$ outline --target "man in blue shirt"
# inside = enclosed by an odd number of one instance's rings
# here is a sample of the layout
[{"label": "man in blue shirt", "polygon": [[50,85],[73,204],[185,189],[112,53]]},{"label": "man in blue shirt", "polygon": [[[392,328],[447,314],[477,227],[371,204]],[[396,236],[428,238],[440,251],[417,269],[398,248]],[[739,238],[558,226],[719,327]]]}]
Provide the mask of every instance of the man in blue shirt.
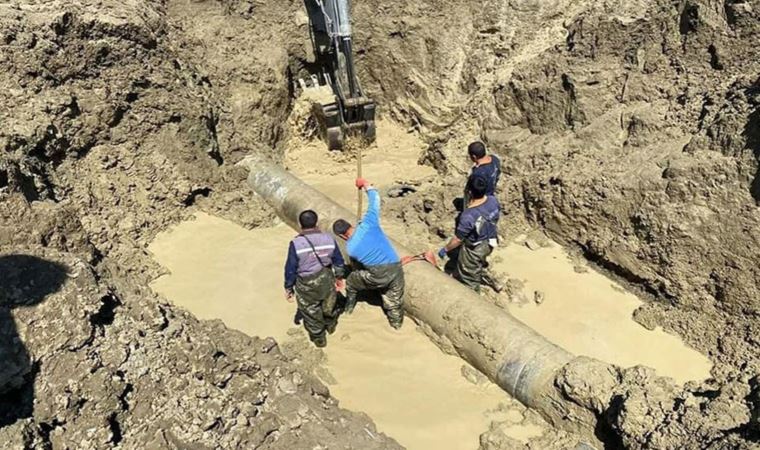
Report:
[{"label": "man in blue shirt", "polygon": [[341,280],[344,276],[344,261],[335,239],[329,234],[317,229],[318,216],[313,210],[306,210],[299,215],[300,233],[290,242],[285,266],[284,283],[286,299],[291,303],[296,296],[298,309],[302,316],[304,325],[312,342],[318,347],[326,346],[326,332],[333,333],[337,324],[337,314],[335,314],[336,296],[336,287],[341,281],[336,282],[336,276]]},{"label": "man in blue shirt", "polygon": [[359,291],[372,290],[381,292],[383,302],[383,308],[391,326],[396,329],[401,328],[404,316],[403,299],[405,284],[401,260],[380,225],[380,195],[365,179],[358,178],[355,186],[366,191],[368,199],[368,210],[356,228],[344,219],[335,220],[333,230],[336,235],[347,241],[346,248],[355,268],[346,279],[346,288],[347,302],[345,312],[349,315],[354,309]]},{"label": "man in blue shirt", "polygon": [[448,253],[458,248],[460,249],[456,265],[455,276],[465,285],[478,292],[483,281],[488,258],[496,244],[498,233],[497,225],[500,213],[500,206],[495,196],[486,195],[490,184],[487,178],[479,174],[474,174],[469,178],[466,189],[470,200],[461,214],[456,227],[455,235],[437,254],[444,259]]},{"label": "man in blue shirt", "polygon": [[[473,175],[478,175],[484,178],[487,184],[486,191],[486,196],[496,196],[496,192],[501,173],[501,161],[495,154],[488,154],[485,145],[479,141],[475,141],[470,144],[467,150],[469,158],[473,164],[468,181]],[[487,264],[483,271],[483,284],[490,286],[497,293],[503,291],[503,284],[488,271]],[[463,198],[455,199],[454,203],[457,210],[460,214],[469,203],[471,199],[468,192],[466,186]],[[460,215],[455,220],[455,228],[459,225]],[[455,262],[458,255],[456,251],[453,256]]]},{"label": "man in blue shirt", "polygon": [[[491,196],[495,196],[497,186],[501,173],[501,161],[496,155],[492,155],[487,154],[485,145],[481,142],[477,141],[472,143],[468,147],[468,155],[473,164],[470,175],[470,177],[477,175],[481,176],[487,181],[486,191],[486,195]],[[470,199],[468,197],[467,190],[465,190],[465,200],[464,205],[468,204]]]}]

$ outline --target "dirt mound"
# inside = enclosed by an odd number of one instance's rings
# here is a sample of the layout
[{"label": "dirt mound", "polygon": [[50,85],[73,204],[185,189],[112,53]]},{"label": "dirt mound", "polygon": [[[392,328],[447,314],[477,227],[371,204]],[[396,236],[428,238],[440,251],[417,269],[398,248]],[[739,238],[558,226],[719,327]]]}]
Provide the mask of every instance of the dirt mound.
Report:
[{"label": "dirt mound", "polygon": [[[250,227],[270,222],[272,213],[243,186],[246,174],[233,165],[249,151],[282,157],[295,80],[309,64],[307,21],[300,2],[183,0],[80,1],[44,0],[0,4],[0,184],[0,252],[12,276],[2,289],[0,344],[11,363],[0,371],[0,436],[17,446],[97,448],[120,443],[125,447],[250,446],[293,448],[293,438],[316,446],[337,443],[363,448],[390,448],[396,444],[375,432],[369,419],[339,410],[323,386],[279,354],[276,345],[197,320],[161,302],[146,286],[159,272],[144,250],[156,233],[200,208]],[[389,202],[409,224],[438,234],[450,228],[451,198],[459,194],[467,164],[460,151],[471,139],[483,138],[506,162],[502,199],[510,232],[537,226],[653,297],[636,315],[646,326],[662,325],[709,355],[717,365],[709,384],[678,389],[643,370],[611,373],[611,395],[596,401],[569,386],[566,395],[596,414],[607,440],[633,447],[672,446],[679,438],[696,446],[740,446],[757,437],[760,316],[758,145],[760,141],[759,1],[688,0],[677,3],[662,0],[574,2],[428,0],[412,3],[393,0],[382,4],[355,2],[357,62],[366,90],[381,103],[384,115],[424,134],[430,145],[423,158],[446,179],[420,187],[418,194]],[[497,428],[483,438],[484,446],[500,440]],[[46,275],[38,281],[29,274],[34,266]]]},{"label": "dirt mound", "polygon": [[616,448],[751,448],[752,442],[757,440],[758,423],[757,418],[759,378],[748,374],[720,383],[713,380],[699,386],[692,382],[685,388],[677,387],[670,378],[656,376],[654,370],[641,366],[625,369],[617,369],[590,358],[580,357],[566,366],[557,378],[556,384],[566,397],[584,408],[596,412],[598,419],[596,433],[607,445]]},{"label": "dirt mound", "polygon": [[[158,272],[143,248],[155,233],[204,204],[251,227],[272,217],[244,190],[244,173],[231,165],[247,145],[274,146],[283,130],[276,125],[288,110],[287,58],[267,58],[261,50],[272,42],[264,38],[255,46],[239,45],[245,56],[256,53],[255,61],[228,66],[208,63],[215,75],[205,74],[198,36],[188,40],[183,33],[195,26],[213,27],[212,21],[183,22],[202,12],[220,18],[217,24],[252,40],[240,27],[253,25],[241,16],[224,16],[225,7],[213,2],[191,2],[183,6],[155,1],[113,2],[73,2],[46,1],[0,4],[0,59],[5,69],[0,77],[0,149],[0,294],[0,353],[5,364],[0,372],[0,440],[7,448],[104,448],[119,445],[125,448],[284,448],[330,446],[362,448],[398,448],[394,441],[377,432],[368,417],[341,410],[324,385],[282,355],[275,342],[241,335],[217,323],[201,322],[161,301],[146,286]],[[172,7],[184,14],[173,18]],[[264,27],[263,34],[281,31]],[[249,95],[252,85],[260,97]]]},{"label": "dirt mound", "polygon": [[[757,192],[760,98],[760,56],[756,43],[760,34],[760,2],[746,1],[530,2],[459,2],[429,0],[422,3],[374,8],[357,6],[360,61],[366,86],[392,116],[416,126],[430,143],[425,157],[446,179],[420,190],[420,194],[395,205],[399,219],[426,224],[433,235],[450,233],[451,200],[460,193],[468,166],[462,151],[470,140],[481,138],[505,161],[504,189],[500,196],[509,235],[536,225],[653,300],[636,312],[636,320],[648,327],[662,326],[710,356],[716,364],[711,385],[672,391],[662,408],[669,424],[635,422],[652,415],[635,407],[655,387],[650,382],[614,399],[613,429],[631,447],[652,447],[658,438],[672,446],[687,434],[695,445],[737,445],[733,439],[757,439],[757,424],[745,412],[757,407],[731,392],[753,392],[753,377],[760,373],[760,301],[760,246],[755,231],[760,225]],[[695,415],[713,395],[742,413],[726,429],[697,420]]]},{"label": "dirt mound", "polygon": [[[545,229],[554,238],[581,250],[587,257],[658,299],[639,313],[640,320],[664,325],[725,364],[736,367],[746,362],[757,369],[759,246],[754,232],[760,222],[756,196],[760,70],[757,47],[760,7],[756,2],[607,2],[600,4],[571,4],[567,2],[486,2],[476,8],[459,2],[427,1],[426,6],[443,12],[435,16],[400,9],[411,18],[396,21],[390,9],[376,17],[360,16],[372,33],[360,47],[372,93],[388,101],[390,113],[417,124],[430,141],[427,160],[451,179],[468,170],[461,151],[468,140],[482,137],[505,161],[505,185],[502,198],[512,229],[520,229],[526,220]],[[415,205],[445,219],[451,212],[447,201],[438,201],[436,207]],[[459,181],[444,190],[447,196],[458,194]],[[437,232],[436,218],[422,217]],[[698,333],[689,330],[695,323],[705,324]]]}]

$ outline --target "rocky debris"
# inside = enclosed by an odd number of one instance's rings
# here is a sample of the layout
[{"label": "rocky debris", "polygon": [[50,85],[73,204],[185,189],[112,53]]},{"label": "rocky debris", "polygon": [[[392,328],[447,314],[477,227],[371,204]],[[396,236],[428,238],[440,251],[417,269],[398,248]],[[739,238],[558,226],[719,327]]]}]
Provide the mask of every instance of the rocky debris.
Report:
[{"label": "rocky debris", "polygon": [[[755,231],[760,225],[757,196],[760,59],[756,43],[760,34],[760,2],[693,0],[678,3],[656,0],[632,2],[481,2],[476,5],[430,0],[418,6],[443,11],[434,17],[426,17],[411,6],[403,10],[414,18],[393,22],[384,12],[361,19],[375,27],[364,43],[364,62],[372,68],[362,75],[369,93],[394,105],[394,113],[414,123],[430,144],[423,160],[444,175],[439,187],[424,190],[425,203],[411,206],[433,236],[450,229],[451,199],[458,196],[469,168],[463,152],[470,140],[481,139],[504,160],[500,201],[505,210],[501,229],[510,237],[524,232],[527,226],[538,226],[556,240],[582,252],[587,259],[654,300],[636,311],[636,319],[650,327],[660,326],[712,357],[717,387],[760,372],[759,290],[760,242]],[[743,433],[707,433],[718,440],[710,445],[733,445],[736,439],[747,439]],[[439,32],[442,22],[458,23],[456,36]],[[393,48],[393,64],[388,63],[381,49]],[[428,55],[447,55],[439,58],[419,57],[423,41]],[[704,435],[691,442],[698,446],[712,442]],[[409,87],[393,90],[389,85]]]},{"label": "rocky debris", "polygon": [[[202,207],[252,227],[268,221],[273,216],[244,186],[245,172],[232,164],[251,149],[276,145],[284,132],[281,125],[289,109],[287,37],[280,48],[253,34],[288,35],[273,23],[288,27],[282,5],[271,3],[254,22],[248,20],[253,9],[227,8],[217,2],[105,1],[44,1],[0,4],[0,92],[0,324],[0,440],[4,448],[320,448],[401,448],[377,430],[368,417],[341,410],[324,385],[280,351],[276,342],[243,335],[214,322],[201,322],[161,301],[146,286],[159,272],[143,249],[156,233]],[[242,41],[214,37],[199,45],[199,27],[215,27]]]},{"label": "rocky debris", "polygon": [[545,300],[545,295],[544,291],[536,290],[533,297],[535,303],[539,305],[543,303]]},{"label": "rocky debris", "polygon": [[757,386],[757,379],[747,375],[718,384],[715,380],[678,387],[671,378],[657,376],[652,369],[640,366],[623,370],[585,357],[578,357],[564,368],[555,382],[564,396],[587,410],[594,411],[600,420],[597,434],[607,445],[634,449],[657,448],[669,449],[686,448],[751,448],[751,442],[757,441],[757,418],[752,416],[752,411],[757,409],[757,400],[752,394]]}]

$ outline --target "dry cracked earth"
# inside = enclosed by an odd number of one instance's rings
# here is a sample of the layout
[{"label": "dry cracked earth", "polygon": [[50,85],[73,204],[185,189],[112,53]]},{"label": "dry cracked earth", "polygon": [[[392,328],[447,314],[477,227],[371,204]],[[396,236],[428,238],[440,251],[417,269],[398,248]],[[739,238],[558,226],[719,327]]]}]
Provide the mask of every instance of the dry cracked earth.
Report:
[{"label": "dry cracked earth", "polygon": [[[377,431],[368,416],[341,409],[326,387],[273,342],[231,331],[219,322],[199,321],[152,292],[147,286],[161,271],[145,249],[156,234],[201,209],[251,228],[272,223],[273,213],[244,186],[245,173],[234,164],[253,151],[281,159],[285,144],[297,134],[287,121],[294,104],[294,82],[309,66],[308,26],[302,3],[294,0],[0,0],[0,311],[0,445],[4,448],[81,449],[112,448],[401,448],[393,439]],[[419,159],[440,174],[408,197],[388,200],[390,211],[405,223],[421,225],[433,236],[447,233],[452,209],[449,201],[459,190],[467,169],[461,156],[463,145],[478,137],[504,159],[504,232],[510,234],[537,227],[649,298],[634,316],[645,327],[661,326],[709,356],[715,365],[710,380],[680,387],[644,368],[600,372],[593,361],[565,368],[555,381],[569,400],[595,416],[597,445],[609,448],[754,448],[760,435],[760,0],[586,0],[354,1],[357,64],[365,88],[380,104],[380,114],[421,136],[429,146]],[[480,449],[523,448],[491,428],[481,436]],[[565,447],[559,439],[541,446]]]}]

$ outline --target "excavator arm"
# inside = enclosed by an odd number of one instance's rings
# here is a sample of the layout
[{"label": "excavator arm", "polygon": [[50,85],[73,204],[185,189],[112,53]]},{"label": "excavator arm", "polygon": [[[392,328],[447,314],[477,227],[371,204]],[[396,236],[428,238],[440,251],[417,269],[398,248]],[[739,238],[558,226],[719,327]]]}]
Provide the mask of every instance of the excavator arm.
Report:
[{"label": "excavator arm", "polygon": [[312,74],[310,83],[301,80],[301,86],[306,89],[322,86],[329,86],[333,94],[333,99],[322,101],[314,105],[314,112],[320,124],[330,149],[342,149],[346,135],[358,135],[369,141],[375,141],[375,103],[364,95],[356,73],[353,58],[352,33],[348,0],[304,0],[309,18],[311,35],[318,72]]}]

